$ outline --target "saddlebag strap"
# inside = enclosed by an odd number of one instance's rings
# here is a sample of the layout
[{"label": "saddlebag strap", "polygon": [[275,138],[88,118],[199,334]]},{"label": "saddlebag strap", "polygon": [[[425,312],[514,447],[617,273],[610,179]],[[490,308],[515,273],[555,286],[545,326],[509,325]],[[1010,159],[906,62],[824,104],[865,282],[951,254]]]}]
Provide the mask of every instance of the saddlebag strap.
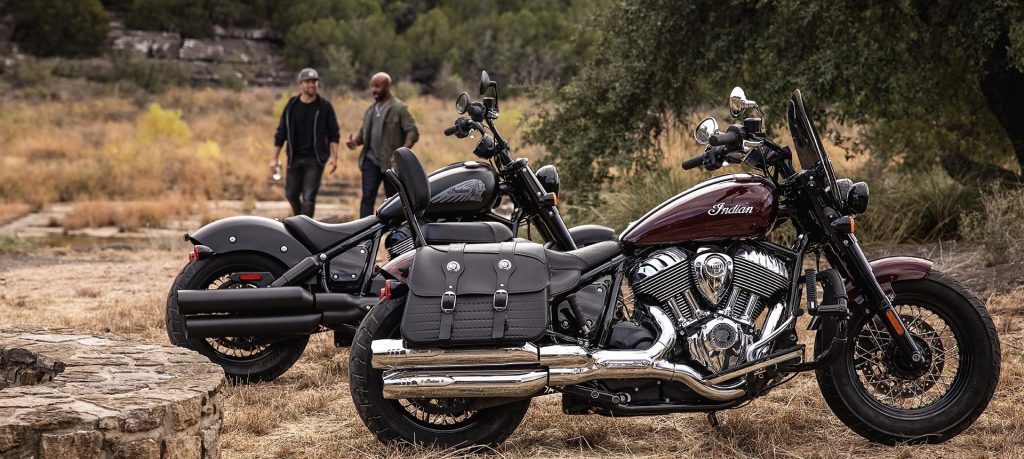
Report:
[{"label": "saddlebag strap", "polygon": [[451,338],[454,321],[454,314],[457,296],[456,293],[458,285],[458,280],[464,270],[463,259],[465,243],[450,244],[448,252],[449,260],[445,267],[445,292],[442,294],[440,307],[442,312],[440,321],[439,340],[447,340]]},{"label": "saddlebag strap", "polygon": [[503,338],[505,334],[506,316],[506,311],[509,299],[508,289],[511,276],[516,268],[513,260],[515,260],[515,242],[503,242],[499,244],[498,256],[494,266],[498,284],[494,293],[493,302],[494,313],[492,325],[492,339],[498,339]]}]

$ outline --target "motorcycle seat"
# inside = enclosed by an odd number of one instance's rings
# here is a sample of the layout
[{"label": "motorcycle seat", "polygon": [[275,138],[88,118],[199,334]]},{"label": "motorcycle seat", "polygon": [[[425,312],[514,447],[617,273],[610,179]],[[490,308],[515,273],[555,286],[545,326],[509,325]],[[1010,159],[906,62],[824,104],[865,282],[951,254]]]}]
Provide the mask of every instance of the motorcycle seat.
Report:
[{"label": "motorcycle seat", "polygon": [[555,295],[568,291],[577,286],[582,274],[596,267],[621,253],[621,244],[617,241],[602,241],[586,247],[566,252],[560,252],[548,249],[544,251],[548,265],[550,277],[549,290],[550,294]]},{"label": "motorcycle seat", "polygon": [[457,243],[487,243],[511,241],[514,236],[510,228],[500,222],[449,222],[445,223],[432,223],[420,225],[424,239],[431,245],[439,245]]},{"label": "motorcycle seat", "polygon": [[321,252],[349,237],[367,229],[380,221],[376,216],[371,216],[345,223],[335,224],[322,223],[304,215],[299,215],[284,219],[282,222],[288,230],[304,245],[312,252]]},{"label": "motorcycle seat", "polygon": [[569,269],[573,269],[581,271],[586,271],[595,267],[611,258],[615,255],[621,252],[621,244],[617,241],[603,241],[578,249],[566,252],[562,252],[551,250],[546,250],[546,256],[550,269],[562,270]]}]

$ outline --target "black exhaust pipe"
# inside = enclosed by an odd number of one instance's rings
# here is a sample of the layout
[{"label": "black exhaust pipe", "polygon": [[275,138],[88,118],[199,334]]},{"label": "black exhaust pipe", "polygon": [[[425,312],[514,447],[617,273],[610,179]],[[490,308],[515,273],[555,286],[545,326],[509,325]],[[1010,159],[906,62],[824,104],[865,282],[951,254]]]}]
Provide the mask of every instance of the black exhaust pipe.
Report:
[{"label": "black exhaust pipe", "polygon": [[271,336],[311,334],[319,330],[322,319],[322,313],[305,313],[283,316],[251,316],[247,317],[231,316],[200,316],[186,317],[186,336],[191,337],[256,336]]},{"label": "black exhaust pipe", "polygon": [[297,309],[307,309],[311,311],[315,309],[315,299],[312,293],[301,287],[256,288],[245,288],[202,290],[181,290],[177,291],[179,310],[182,314],[194,314],[217,313],[246,312],[293,311]]},{"label": "black exhaust pipe", "polygon": [[189,336],[205,337],[226,336],[265,336],[315,333],[321,325],[334,326],[340,325],[357,326],[377,299],[340,293],[311,293],[303,287],[289,287],[206,290],[178,290],[179,311],[186,316],[186,331]]}]

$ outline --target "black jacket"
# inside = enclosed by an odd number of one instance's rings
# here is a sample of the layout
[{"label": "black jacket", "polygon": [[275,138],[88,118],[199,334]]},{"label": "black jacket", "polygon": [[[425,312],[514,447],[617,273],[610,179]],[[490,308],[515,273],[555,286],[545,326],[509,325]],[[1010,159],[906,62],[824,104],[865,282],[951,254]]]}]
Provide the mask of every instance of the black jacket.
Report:
[{"label": "black jacket", "polygon": [[[316,102],[317,107],[314,119],[314,148],[318,161],[322,166],[329,159],[330,153],[329,143],[340,143],[340,130],[335,111],[331,103],[318,94]],[[287,103],[281,117],[274,139],[275,146],[280,147],[288,140],[287,151],[288,163],[292,165],[292,143],[289,139],[291,133],[295,131],[294,120],[290,115],[293,107],[299,100],[299,96],[294,96]]]}]

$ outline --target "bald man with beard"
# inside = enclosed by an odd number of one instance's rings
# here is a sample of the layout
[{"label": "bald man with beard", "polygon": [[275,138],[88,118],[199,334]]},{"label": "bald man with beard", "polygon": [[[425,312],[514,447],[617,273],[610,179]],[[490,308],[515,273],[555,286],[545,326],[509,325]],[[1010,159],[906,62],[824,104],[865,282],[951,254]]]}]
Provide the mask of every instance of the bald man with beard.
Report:
[{"label": "bald man with beard", "polygon": [[419,133],[414,119],[405,104],[391,94],[392,79],[387,73],[379,72],[370,79],[371,92],[375,101],[364,113],[363,121],[358,133],[349,135],[346,145],[352,151],[358,146],[363,146],[358,161],[362,176],[362,198],[360,206],[360,217],[366,217],[374,212],[378,189],[383,181],[386,196],[390,197],[397,192],[390,184],[384,180],[384,172],[392,166],[394,151],[402,146],[410,148],[419,140]]}]

